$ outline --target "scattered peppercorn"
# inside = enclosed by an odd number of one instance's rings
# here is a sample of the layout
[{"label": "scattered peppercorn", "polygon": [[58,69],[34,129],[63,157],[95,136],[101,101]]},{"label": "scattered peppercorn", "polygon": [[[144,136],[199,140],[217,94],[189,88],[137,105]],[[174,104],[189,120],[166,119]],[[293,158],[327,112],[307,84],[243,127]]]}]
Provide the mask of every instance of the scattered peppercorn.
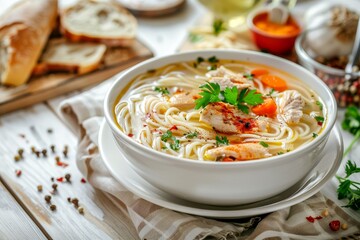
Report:
[{"label": "scattered peppercorn", "polygon": [[63,154],[66,159],[68,156],[68,151],[67,150],[63,150]]},{"label": "scattered peppercorn", "polygon": [[54,152],[55,154],[55,145],[51,145],[50,147],[53,154]]},{"label": "scattered peppercorn", "polygon": [[71,198],[69,197],[68,196],[67,200],[70,204],[71,202]]},{"label": "scattered peppercorn", "polygon": [[84,214],[84,208],[83,207],[79,207],[78,210],[78,211],[80,214]]},{"label": "scattered peppercorn", "polygon": [[43,187],[42,185],[38,185],[37,188],[37,189],[40,193],[41,191],[42,193]]},{"label": "scattered peppercorn", "polygon": [[81,183],[86,183],[86,181],[83,177],[81,180]]},{"label": "scattered peppercorn", "polygon": [[18,148],[18,153],[21,159],[22,158],[23,158],[24,149],[20,148],[19,150]]},{"label": "scattered peppercorn", "polygon": [[55,159],[56,162],[59,162],[60,161],[60,157],[58,156],[56,156]]},{"label": "scattered peppercorn", "polygon": [[330,229],[333,231],[338,231],[340,227],[340,221],[338,220],[334,220],[330,222],[329,225]]},{"label": "scattered peppercorn", "polygon": [[77,198],[73,198],[71,201],[77,209],[78,205],[79,207],[78,203],[79,205],[79,200]]},{"label": "scattered peppercorn", "polygon": [[19,155],[15,155],[14,158],[14,159],[16,162],[20,161],[21,157]]},{"label": "scattered peppercorn", "polygon": [[34,153],[36,152],[36,148],[33,146],[31,146],[31,152]]},{"label": "scattered peppercorn", "polygon": [[15,173],[17,177],[20,177],[22,173],[22,171],[20,170],[15,170]]},{"label": "scattered peppercorn", "polygon": [[49,195],[45,195],[45,197],[44,198],[47,203],[50,203],[51,201],[51,196]]},{"label": "scattered peppercorn", "polygon": [[71,182],[71,176],[68,172],[68,174],[65,174],[65,178],[67,182]]},{"label": "scattered peppercorn", "polygon": [[52,187],[54,191],[56,191],[58,186],[55,182],[53,185],[52,183]]},{"label": "scattered peppercorn", "polygon": [[51,177],[51,181],[54,182],[54,177]]},{"label": "scattered peppercorn", "polygon": [[45,149],[42,150],[43,157],[47,157],[47,150]]},{"label": "scattered peppercorn", "polygon": [[41,153],[39,153],[41,152],[36,150],[35,153],[37,158],[39,158]]},{"label": "scattered peppercorn", "polygon": [[49,134],[53,133],[53,129],[52,128],[48,128],[50,129],[47,129],[47,131]]},{"label": "scattered peppercorn", "polygon": [[347,223],[343,223],[342,225],[341,223],[341,229],[343,230],[347,230],[348,228],[348,227]]},{"label": "scattered peppercorn", "polygon": [[321,214],[323,217],[327,217],[329,214],[328,209],[324,209]]},{"label": "scattered peppercorn", "polygon": [[54,204],[50,205],[51,212],[52,211],[56,211],[56,205],[52,205]]}]

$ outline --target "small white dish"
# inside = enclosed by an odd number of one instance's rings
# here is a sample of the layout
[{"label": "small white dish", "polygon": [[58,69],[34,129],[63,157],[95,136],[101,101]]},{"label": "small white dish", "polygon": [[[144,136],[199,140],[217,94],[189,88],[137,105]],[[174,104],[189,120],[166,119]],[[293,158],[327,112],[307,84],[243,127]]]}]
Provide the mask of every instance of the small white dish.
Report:
[{"label": "small white dish", "polygon": [[142,198],[157,205],[177,211],[200,216],[223,219],[243,218],[268,213],[294,205],[307,199],[319,191],[325,184],[329,180],[335,175],[341,163],[343,148],[343,144],[339,129],[335,126],[330,135],[329,139],[323,151],[321,160],[306,177],[289,189],[274,197],[254,203],[234,206],[217,206],[201,204],[192,202],[178,198],[155,187],[138,175],[130,166],[128,161],[117,147],[111,131],[106,121],[103,121],[99,134],[99,147],[100,153],[106,165],[113,177],[126,187],[129,191]]}]

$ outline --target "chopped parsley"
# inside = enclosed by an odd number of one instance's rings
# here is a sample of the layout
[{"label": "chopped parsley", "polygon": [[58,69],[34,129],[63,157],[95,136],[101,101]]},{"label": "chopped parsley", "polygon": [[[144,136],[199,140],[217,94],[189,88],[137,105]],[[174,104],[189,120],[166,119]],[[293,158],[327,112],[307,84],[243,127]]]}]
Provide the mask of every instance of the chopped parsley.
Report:
[{"label": "chopped parsley", "polygon": [[278,152],[277,155],[281,155],[285,153],[282,152]]},{"label": "chopped parsley", "polygon": [[316,116],[314,117],[317,122],[322,123],[324,122],[324,117],[320,116]]},{"label": "chopped parsley", "polygon": [[212,26],[213,28],[213,34],[216,36],[218,36],[221,32],[226,30],[226,27],[223,25],[225,25],[223,20],[219,19],[215,19],[213,22]]},{"label": "chopped parsley", "polygon": [[316,101],[316,106],[317,104],[322,112],[323,109],[323,105],[320,101]]},{"label": "chopped parsley", "polygon": [[239,90],[235,86],[231,88],[228,87],[223,91],[220,90],[220,84],[216,83],[209,82],[200,86],[201,91],[199,94],[203,98],[196,99],[195,102],[196,104],[195,109],[200,109],[201,107],[205,108],[209,103],[216,102],[225,102],[238,107],[242,111],[249,114],[249,108],[247,105],[255,106],[264,102],[261,94],[257,93],[255,89],[251,90],[246,88],[247,89],[242,89],[239,94]]},{"label": "chopped parsley", "polygon": [[229,145],[229,142],[226,136],[218,136],[217,134],[216,139],[216,146],[219,147],[221,145]]},{"label": "chopped parsley", "polygon": [[198,132],[196,131],[192,132],[189,132],[185,134],[185,136],[187,139],[191,139],[197,137],[198,136]]},{"label": "chopped parsley", "polygon": [[267,95],[267,96],[271,96],[275,93],[275,89],[273,87],[268,94]]},{"label": "chopped parsley", "polygon": [[210,65],[212,66],[208,66],[207,69],[209,71],[218,69],[217,68],[217,66],[215,65]]},{"label": "chopped parsley", "polygon": [[168,130],[161,136],[161,140],[165,142],[166,142],[173,137],[172,132],[169,130]]},{"label": "chopped parsley", "polygon": [[267,148],[268,147],[270,146],[266,143],[262,141],[260,141],[259,144],[262,145],[262,146]]},{"label": "chopped parsley", "polygon": [[253,80],[253,76],[255,75],[248,73],[247,73],[243,75],[244,77],[250,80]]},{"label": "chopped parsley", "polygon": [[319,135],[315,133],[312,133],[312,137],[315,138]]},{"label": "chopped parsley", "polygon": [[200,63],[205,61],[206,60],[202,57],[198,57],[197,59],[197,63],[200,64]]},{"label": "chopped parsley", "polygon": [[167,88],[156,87],[155,86],[154,91],[159,92],[164,95],[165,94],[169,94],[170,93]]},{"label": "chopped parsley", "polygon": [[211,56],[213,57],[208,58],[208,62],[211,63],[215,63],[219,62],[219,61],[216,56]]},{"label": "chopped parsley", "polygon": [[174,138],[172,139],[174,140],[173,143],[170,143],[170,148],[175,151],[178,151],[180,148],[180,141],[178,139]]}]

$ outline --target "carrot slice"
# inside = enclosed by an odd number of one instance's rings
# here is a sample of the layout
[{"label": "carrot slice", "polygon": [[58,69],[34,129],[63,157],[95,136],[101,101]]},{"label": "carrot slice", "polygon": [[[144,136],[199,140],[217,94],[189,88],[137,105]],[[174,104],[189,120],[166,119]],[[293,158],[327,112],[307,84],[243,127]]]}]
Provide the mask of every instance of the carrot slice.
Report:
[{"label": "carrot slice", "polygon": [[262,69],[261,68],[257,69],[253,69],[251,72],[251,74],[255,76],[256,77],[258,77],[262,75],[268,74],[270,72],[266,69]]},{"label": "carrot slice", "polygon": [[266,98],[263,103],[252,108],[252,112],[258,115],[263,116],[272,117],[275,115],[277,108],[277,106],[275,102],[272,98]]},{"label": "carrot slice", "polygon": [[270,87],[275,89],[276,90],[281,92],[287,89],[287,86],[286,81],[279,77],[274,75],[267,74],[265,75],[261,75],[259,78],[263,84],[264,84]]}]

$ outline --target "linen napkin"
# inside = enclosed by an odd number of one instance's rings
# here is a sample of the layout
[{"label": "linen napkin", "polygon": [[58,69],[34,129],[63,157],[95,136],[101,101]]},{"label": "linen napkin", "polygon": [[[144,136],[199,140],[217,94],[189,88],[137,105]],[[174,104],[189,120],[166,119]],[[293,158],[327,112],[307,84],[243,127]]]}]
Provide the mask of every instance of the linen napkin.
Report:
[{"label": "linen napkin", "polygon": [[[140,239],[248,239],[360,239],[360,223],[346,214],[339,206],[319,193],[305,201],[293,206],[269,214],[265,216],[257,216],[249,219],[245,219],[221,221],[177,212],[153,204],[134,195],[113,178],[105,166],[98,150],[98,131],[103,118],[103,98],[112,81],[111,79],[88,91],[63,101],[60,105],[60,111],[67,124],[79,136],[79,141],[76,160],[79,169],[94,187],[106,193],[112,201],[116,201],[119,208],[125,213],[121,223],[135,228]],[[328,224],[334,219],[347,224],[347,229],[341,229],[335,232],[331,230]],[[307,216],[317,217],[324,209],[328,209],[328,216],[313,222],[306,220]]]}]

